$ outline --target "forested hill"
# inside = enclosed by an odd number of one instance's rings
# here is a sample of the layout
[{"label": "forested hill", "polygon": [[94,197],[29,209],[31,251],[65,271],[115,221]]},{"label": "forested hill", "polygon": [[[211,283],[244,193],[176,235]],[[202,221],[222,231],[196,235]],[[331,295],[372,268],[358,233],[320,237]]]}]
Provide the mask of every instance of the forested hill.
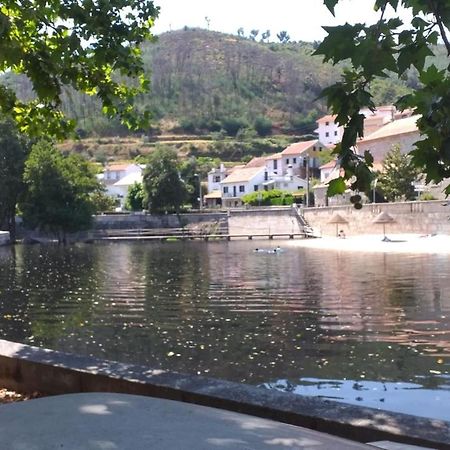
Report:
[{"label": "forested hill", "polygon": [[[155,43],[149,43],[144,46],[143,53],[146,66],[151,73],[152,85],[150,93],[138,99],[139,107],[150,106],[154,114],[154,130],[200,134],[245,125],[253,126],[256,120],[272,123],[276,132],[302,134],[312,131],[315,118],[326,111],[325,104],[317,99],[322,89],[338,79],[341,68],[322,63],[321,58],[312,56],[314,45],[309,43],[277,43],[257,42],[243,37],[196,29],[185,29],[162,34]],[[92,98],[72,94],[66,96],[65,109],[68,114],[78,119],[80,128],[90,134],[105,135],[117,135],[126,133],[119,124],[101,117],[98,105]],[[375,93],[375,104],[390,103],[408,90],[406,83],[386,79],[379,81]],[[30,96],[29,86],[25,80],[7,75],[8,81],[16,86],[24,97]]]}]

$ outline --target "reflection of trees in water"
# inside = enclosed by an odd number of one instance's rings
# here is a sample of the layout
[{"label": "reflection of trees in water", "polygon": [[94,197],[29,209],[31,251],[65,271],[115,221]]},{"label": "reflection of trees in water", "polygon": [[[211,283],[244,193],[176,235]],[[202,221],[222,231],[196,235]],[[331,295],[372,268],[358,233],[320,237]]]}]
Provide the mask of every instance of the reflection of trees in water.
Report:
[{"label": "reflection of trees in water", "polygon": [[[324,252],[287,246],[281,255],[254,253],[255,243],[173,242],[142,244],[114,244],[66,247],[18,247],[16,262],[0,275],[1,302],[0,324],[10,335],[27,336],[33,332],[39,344],[51,347],[190,373],[203,373],[232,380],[243,380],[256,384],[282,377],[294,384],[301,377],[409,380],[420,374],[433,383],[429,370],[437,372],[443,368],[449,339],[446,334],[450,327],[446,315],[449,309],[448,266],[438,258],[401,255],[371,255]],[[32,320],[31,330],[3,320],[5,304],[11,304],[17,294],[17,316],[25,310],[26,322]],[[431,358],[423,357],[426,348],[438,354]],[[267,248],[274,244],[265,242]]]},{"label": "reflection of trees in water", "polygon": [[46,246],[17,246],[10,248],[15,256],[12,260],[14,279],[4,281],[2,276],[3,289],[9,294],[3,298],[1,304],[4,309],[6,304],[12,305],[18,310],[17,314],[23,324],[22,328],[16,327],[12,334],[4,336],[12,340],[50,347],[61,347],[61,343],[70,334],[72,330],[77,329],[88,320],[91,304],[90,300],[95,292],[95,273],[94,258],[91,251],[82,247]]},{"label": "reflection of trees in water", "polygon": [[21,285],[22,275],[20,252],[16,246],[10,246],[6,247],[0,247],[0,335],[5,339],[21,342],[26,342],[26,338],[30,335],[30,323],[26,320],[28,313],[28,301],[27,296],[23,294]]}]

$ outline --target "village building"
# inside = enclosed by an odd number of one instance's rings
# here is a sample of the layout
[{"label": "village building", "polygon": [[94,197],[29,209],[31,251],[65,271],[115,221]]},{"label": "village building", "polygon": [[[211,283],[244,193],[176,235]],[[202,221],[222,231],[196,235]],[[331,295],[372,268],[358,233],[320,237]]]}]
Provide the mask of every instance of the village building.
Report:
[{"label": "village building", "polygon": [[144,166],[132,163],[114,163],[106,166],[102,174],[98,176],[99,181],[105,186],[105,191],[107,195],[118,201],[118,208],[123,208],[129,187],[133,185],[136,182],[142,182],[143,170]]},{"label": "village building", "polygon": [[265,167],[253,167],[247,168],[246,167],[235,170],[223,180],[221,184],[222,204],[223,207],[237,207],[242,205],[242,202],[241,198],[245,195],[260,190],[264,182],[268,180],[268,175]]},{"label": "village building", "polygon": [[336,123],[336,115],[326,115],[316,120],[317,126],[316,132],[320,141],[327,145],[333,145],[341,141],[343,133],[343,127]]},{"label": "village building", "polygon": [[365,151],[370,151],[373,157],[375,162],[382,162],[395,145],[399,146],[401,152],[405,154],[413,150],[415,142],[420,141],[420,133],[417,127],[417,121],[420,116],[413,116],[393,121],[385,125],[373,133],[362,139],[357,144],[357,153],[363,155]]}]

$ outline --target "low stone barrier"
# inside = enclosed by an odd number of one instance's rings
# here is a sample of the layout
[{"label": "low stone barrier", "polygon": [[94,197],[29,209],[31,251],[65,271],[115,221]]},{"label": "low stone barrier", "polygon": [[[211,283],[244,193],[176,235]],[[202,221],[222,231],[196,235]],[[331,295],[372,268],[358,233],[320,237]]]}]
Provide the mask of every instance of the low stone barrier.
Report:
[{"label": "low stone barrier", "polygon": [[347,236],[366,234],[383,234],[383,225],[372,223],[379,213],[386,212],[394,221],[385,225],[386,234],[406,233],[417,234],[450,234],[450,202],[444,201],[417,201],[414,202],[364,204],[361,210],[357,210],[351,205],[346,205],[318,208],[307,208],[303,210],[305,218],[310,226],[319,231],[322,236],[336,236],[336,224],[329,222],[334,213],[338,213],[347,222],[339,225],[339,229],[343,229]]},{"label": "low stone barrier", "polygon": [[156,370],[141,366],[108,361],[33,347],[0,339],[0,385],[23,392],[38,391],[47,395],[80,392],[112,392],[144,395],[175,400],[234,411],[266,418],[309,428],[361,442],[387,440],[442,449],[450,449],[450,423],[440,420],[423,418],[334,402],[310,397],[305,397],[227,381],[160,370]]}]

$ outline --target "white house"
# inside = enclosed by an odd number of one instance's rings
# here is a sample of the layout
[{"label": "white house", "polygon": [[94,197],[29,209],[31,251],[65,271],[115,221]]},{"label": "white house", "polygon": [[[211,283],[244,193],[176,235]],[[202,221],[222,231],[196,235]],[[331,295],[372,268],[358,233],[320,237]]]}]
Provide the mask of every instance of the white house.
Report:
[{"label": "white house", "polygon": [[122,208],[128,191],[128,187],[132,185],[136,181],[142,182],[143,166],[132,163],[114,164],[114,163],[106,166],[99,179],[104,185],[106,189],[106,194],[118,200]]},{"label": "white house", "polygon": [[240,169],[235,170],[223,180],[221,184],[222,202],[222,207],[236,207],[242,205],[241,197],[252,192],[259,191],[265,180],[268,181],[268,175],[265,167],[253,167],[247,168],[245,167]]},{"label": "white house", "polygon": [[282,175],[273,175],[268,177],[268,180],[263,182],[262,186],[264,190],[276,189],[290,192],[294,192],[301,191],[307,188],[307,180],[296,175],[294,175],[292,166],[289,166],[286,171],[286,174]]},{"label": "white house", "polygon": [[[408,117],[412,115],[412,110],[398,111],[394,105],[386,105],[382,106],[379,106],[373,111],[367,108],[360,109],[360,113],[365,116],[364,123],[364,136],[366,137],[383,127],[387,124],[396,120]],[[319,140],[327,145],[335,144],[341,141],[343,134],[343,128],[336,123],[336,115],[325,115],[317,120],[317,128],[314,132],[318,133]]]},{"label": "white house", "polygon": [[[289,167],[293,168],[293,174],[299,176],[300,178],[315,177],[319,177],[319,170],[320,160],[319,156],[321,152],[327,148],[320,140],[316,139],[314,140],[304,141],[291,144],[281,152],[281,160],[279,164],[281,168],[281,174],[286,174]],[[309,170],[307,172],[307,166]]]},{"label": "white house", "polygon": [[321,166],[320,167],[320,182],[323,183],[328,180],[331,179],[330,176],[333,172],[339,172],[337,165],[337,160],[333,160]]},{"label": "white house", "polygon": [[315,131],[318,135],[318,139],[322,142],[327,145],[332,145],[337,143],[341,141],[343,133],[343,127],[339,126],[335,121],[336,119],[336,115],[325,115],[316,121],[317,125],[317,129]]},{"label": "white house", "polygon": [[230,171],[226,169],[223,163],[221,163],[219,168],[214,168],[209,171],[208,176],[208,193],[212,193],[214,191],[220,191],[221,186],[220,185],[221,182],[226,178]]}]

